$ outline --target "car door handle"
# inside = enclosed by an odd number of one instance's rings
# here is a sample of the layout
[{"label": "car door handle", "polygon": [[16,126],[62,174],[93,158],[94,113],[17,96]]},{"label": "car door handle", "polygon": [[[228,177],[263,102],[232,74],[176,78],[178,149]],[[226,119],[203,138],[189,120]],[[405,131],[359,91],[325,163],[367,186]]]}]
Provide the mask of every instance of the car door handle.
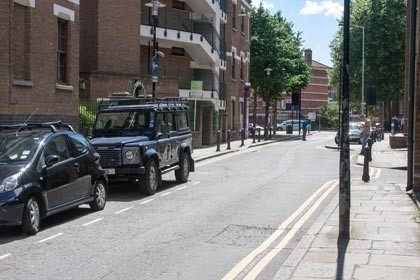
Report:
[{"label": "car door handle", "polygon": [[76,169],[78,173],[80,170],[80,164],[79,163],[75,163],[74,166]]}]

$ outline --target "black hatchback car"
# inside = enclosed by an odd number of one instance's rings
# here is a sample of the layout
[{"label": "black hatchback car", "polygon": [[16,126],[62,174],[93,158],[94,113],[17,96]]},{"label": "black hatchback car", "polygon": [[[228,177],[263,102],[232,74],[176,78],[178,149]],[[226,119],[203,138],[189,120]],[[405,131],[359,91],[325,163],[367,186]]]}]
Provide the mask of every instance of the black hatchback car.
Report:
[{"label": "black hatchback car", "polygon": [[39,231],[42,218],[83,204],[88,203],[93,210],[102,210],[106,203],[108,179],[104,170],[100,167],[98,154],[84,137],[76,133],[71,126],[60,122],[51,123],[27,124],[4,126],[0,126],[0,226],[11,226],[20,225],[23,232],[29,234],[35,234]]}]

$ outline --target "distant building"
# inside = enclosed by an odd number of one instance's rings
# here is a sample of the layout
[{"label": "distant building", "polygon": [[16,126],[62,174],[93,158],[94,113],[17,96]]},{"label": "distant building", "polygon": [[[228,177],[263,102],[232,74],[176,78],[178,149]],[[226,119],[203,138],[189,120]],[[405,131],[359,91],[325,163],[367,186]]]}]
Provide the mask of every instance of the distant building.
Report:
[{"label": "distant building", "polygon": [[30,122],[61,120],[76,125],[78,118],[79,83],[79,0],[45,0],[41,1],[29,0],[1,0],[0,6],[0,124],[23,122],[32,114]]},{"label": "distant building", "polygon": [[[326,107],[329,102],[329,97],[332,93],[329,84],[328,72],[331,68],[312,59],[312,50],[308,49],[304,51],[306,63],[312,67],[310,81],[308,87],[307,87],[301,91],[301,115],[305,118],[309,112],[315,112],[322,106]],[[277,113],[275,113],[274,104],[271,104],[270,115],[270,123],[275,121],[273,119],[277,115],[277,120],[286,120],[292,118],[292,112],[294,120],[298,118],[297,108],[292,108],[292,97],[290,93],[284,93],[281,101],[278,102],[277,107]],[[258,98],[257,103],[257,123],[264,126],[265,104],[262,99]],[[253,116],[253,105],[250,105],[250,122],[252,122]]]}]

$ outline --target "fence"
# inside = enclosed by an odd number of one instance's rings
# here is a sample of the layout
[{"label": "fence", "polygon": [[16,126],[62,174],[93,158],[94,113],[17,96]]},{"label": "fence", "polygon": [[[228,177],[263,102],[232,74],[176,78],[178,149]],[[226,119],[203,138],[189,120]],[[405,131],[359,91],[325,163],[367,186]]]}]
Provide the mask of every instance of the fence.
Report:
[{"label": "fence", "polygon": [[87,99],[80,99],[79,104],[79,114],[78,131],[82,133],[86,136],[88,135],[92,135],[92,131],[96,115],[98,111],[98,104],[96,101],[92,101]]}]

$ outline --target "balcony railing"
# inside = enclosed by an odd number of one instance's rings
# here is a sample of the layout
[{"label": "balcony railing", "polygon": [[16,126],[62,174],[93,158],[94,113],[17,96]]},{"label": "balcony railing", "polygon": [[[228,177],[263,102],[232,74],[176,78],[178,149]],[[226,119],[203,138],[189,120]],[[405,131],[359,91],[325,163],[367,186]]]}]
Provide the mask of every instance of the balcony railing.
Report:
[{"label": "balcony railing", "polygon": [[[167,7],[159,10],[158,23],[157,27],[164,28],[165,30],[177,30],[179,35],[181,31],[188,32],[192,34],[200,34],[212,47],[215,50],[220,54],[220,36],[210,19],[205,16],[204,14],[188,12]],[[141,24],[146,25],[153,26],[153,19],[151,13],[151,8],[142,5]]]}]

